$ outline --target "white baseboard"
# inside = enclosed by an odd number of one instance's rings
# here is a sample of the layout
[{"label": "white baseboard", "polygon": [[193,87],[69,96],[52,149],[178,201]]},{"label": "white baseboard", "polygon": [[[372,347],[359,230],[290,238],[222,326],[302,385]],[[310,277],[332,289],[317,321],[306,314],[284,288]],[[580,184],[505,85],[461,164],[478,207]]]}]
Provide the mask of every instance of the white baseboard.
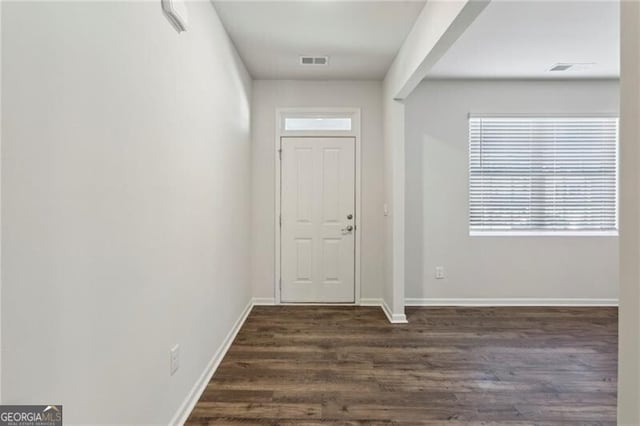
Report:
[{"label": "white baseboard", "polygon": [[[406,315],[402,314],[392,314],[390,309],[382,298],[361,298],[357,306],[376,306],[381,308],[387,317],[390,323],[396,324],[401,323],[407,323]],[[304,306],[339,306],[344,305],[349,306],[353,304],[325,303],[280,303],[280,305],[287,306],[285,305]],[[276,305],[274,298],[253,298],[253,306],[266,305]]]},{"label": "white baseboard", "polygon": [[267,305],[267,306],[271,305],[275,305],[275,298],[255,298],[254,296],[253,301],[253,305],[256,306],[260,306]]},{"label": "white baseboard", "polygon": [[618,306],[618,299],[598,299],[576,298],[408,298],[404,300],[406,306],[467,306],[471,307],[476,306],[480,307],[521,306],[562,307],[585,307],[590,306],[594,307],[599,306],[605,307]]},{"label": "white baseboard", "polygon": [[393,314],[391,310],[387,304],[385,300],[382,300],[382,304],[381,306],[390,323],[395,324],[399,324],[408,323],[407,319],[405,314]]},{"label": "white baseboard", "polygon": [[254,305],[254,300],[251,299],[225,338],[221,346],[216,352],[184,401],[180,406],[178,410],[169,423],[171,425],[183,425],[186,421],[194,408],[228,350],[245,321],[249,315]]},{"label": "white baseboard", "polygon": [[358,304],[351,302],[281,302],[276,305],[283,306],[327,306],[334,307],[339,306],[358,306]]},{"label": "white baseboard", "polygon": [[[495,299],[481,298],[407,298],[405,302],[406,306],[483,306],[487,307],[494,306],[556,306],[560,307],[597,306],[618,306],[618,299],[558,299],[544,298],[540,299],[526,298],[499,298]],[[192,411],[212,377],[250,313],[254,306],[263,305],[275,305],[275,300],[271,298],[253,298],[249,302],[225,338],[222,345],[216,352],[186,398],[170,421],[169,425],[183,425]],[[393,314],[391,310],[384,299],[372,298],[365,298],[360,300],[359,306],[380,306],[390,323],[395,324],[407,323],[406,314]]]},{"label": "white baseboard", "polygon": [[391,310],[386,303],[383,298],[361,298],[358,306],[371,306],[380,307],[383,311],[390,323],[397,324],[407,323],[406,315],[402,314],[392,314]]},{"label": "white baseboard", "polygon": [[[182,425],[185,423],[230,347],[239,331],[242,327],[254,306],[267,305],[275,305],[275,298],[253,298],[249,302],[225,338],[221,346],[216,352],[173,417],[170,421],[169,426]],[[384,300],[376,298],[366,298],[360,300],[359,306],[379,306],[383,311],[391,324],[396,324],[407,323],[406,315],[402,314],[393,314]],[[426,299],[410,299],[413,300],[428,300]]]},{"label": "white baseboard", "polygon": [[362,306],[377,306],[381,307],[383,303],[383,299],[379,298],[361,298],[360,301],[359,305]]}]

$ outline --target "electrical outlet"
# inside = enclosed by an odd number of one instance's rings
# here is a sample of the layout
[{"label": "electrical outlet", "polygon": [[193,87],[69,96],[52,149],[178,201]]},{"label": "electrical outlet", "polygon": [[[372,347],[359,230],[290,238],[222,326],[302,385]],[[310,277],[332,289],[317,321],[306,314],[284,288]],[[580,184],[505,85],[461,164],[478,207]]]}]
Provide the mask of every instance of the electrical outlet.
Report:
[{"label": "electrical outlet", "polygon": [[174,375],[179,368],[179,345],[175,345],[174,347],[170,349],[170,375]]},{"label": "electrical outlet", "polygon": [[435,278],[438,279],[443,279],[445,278],[445,274],[444,267],[442,266],[437,266],[435,269]]}]

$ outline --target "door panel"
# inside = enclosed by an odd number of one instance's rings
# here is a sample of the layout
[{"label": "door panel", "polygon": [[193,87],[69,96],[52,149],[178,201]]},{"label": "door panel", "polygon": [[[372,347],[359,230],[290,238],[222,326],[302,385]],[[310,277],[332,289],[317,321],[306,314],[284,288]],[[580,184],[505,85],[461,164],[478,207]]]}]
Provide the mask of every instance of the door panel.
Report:
[{"label": "door panel", "polygon": [[296,239],[296,258],[297,264],[295,281],[299,283],[311,283],[313,275],[313,248],[311,239],[302,238],[300,239]]},{"label": "door panel", "polygon": [[[281,178],[282,182],[281,207],[282,220],[281,235],[281,261],[282,285],[281,298],[283,302],[354,302],[355,274],[355,138],[282,138]],[[347,230],[347,226],[353,226],[352,230]]]},{"label": "door panel", "polygon": [[340,219],[339,217],[340,209],[340,150],[332,149],[323,149],[322,176],[323,220],[325,224],[330,223],[338,223]]},{"label": "door panel", "polygon": [[297,222],[302,223],[311,223],[312,219],[313,203],[313,177],[307,171],[313,169],[313,150],[305,148],[296,148],[294,156],[296,163],[296,201],[297,211],[295,217]]}]

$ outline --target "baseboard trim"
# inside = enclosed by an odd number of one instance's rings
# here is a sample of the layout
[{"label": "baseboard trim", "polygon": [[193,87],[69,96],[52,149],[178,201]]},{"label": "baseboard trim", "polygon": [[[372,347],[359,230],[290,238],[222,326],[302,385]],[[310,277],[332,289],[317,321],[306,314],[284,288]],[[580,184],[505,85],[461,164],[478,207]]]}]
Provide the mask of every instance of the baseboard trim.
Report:
[{"label": "baseboard trim", "polygon": [[351,303],[283,303],[277,304],[274,298],[253,298],[253,306],[268,306],[272,305],[293,306],[370,306],[380,307],[391,324],[397,324],[408,323],[406,315],[402,314],[392,314],[391,310],[382,298],[361,298],[359,302],[355,304]]},{"label": "baseboard trim", "polygon": [[401,324],[408,323],[407,319],[405,314],[393,314],[391,310],[384,299],[382,302],[381,306],[390,323],[395,324]]},{"label": "baseboard trim", "polygon": [[203,372],[196,382],[192,389],[171,420],[169,425],[184,425],[189,416],[197,403],[234,340],[239,331],[242,327],[250,313],[255,303],[254,299],[251,299],[225,338],[222,345],[215,353]]},{"label": "baseboard trim", "polygon": [[358,303],[350,302],[281,302],[276,305],[283,306],[334,306],[332,307],[339,306],[358,306]]},{"label": "baseboard trim", "polygon": [[253,298],[253,305],[256,306],[266,306],[275,305],[275,298]]},{"label": "baseboard trim", "polygon": [[383,303],[383,299],[379,298],[361,298],[360,301],[359,306],[376,306],[381,307]]},{"label": "baseboard trim", "polygon": [[[178,409],[176,413],[169,422],[169,426],[178,425],[183,425],[186,421],[203,393],[214,374],[252,310],[254,306],[265,306],[276,305],[274,298],[252,298],[247,305],[225,338],[222,345],[213,356],[185,399]],[[406,315],[402,314],[393,314],[391,310],[383,299],[371,298],[360,299],[359,306],[376,306],[381,308],[390,323],[395,324],[399,324],[408,323]],[[412,300],[428,300],[426,299],[409,299]],[[341,306],[338,304],[333,304],[333,306]]]},{"label": "baseboard trim", "polygon": [[[498,298],[494,299],[482,298],[408,298],[404,300],[406,306],[474,306],[478,307],[521,306],[578,307],[617,307],[619,303],[618,299],[564,299],[542,298],[538,299],[530,298]],[[269,305],[276,305],[274,298],[253,298],[249,302],[225,338],[222,345],[216,352],[171,420],[169,425],[183,425],[188,418],[227,352],[249,315],[254,306]],[[372,298],[365,298],[360,300],[359,306],[377,306],[381,308],[390,323],[395,324],[407,323],[406,314],[393,314],[391,310],[384,299]]]},{"label": "baseboard trim", "polygon": [[617,307],[619,302],[618,299],[598,299],[576,298],[408,298],[404,300],[406,306],[463,306],[476,307],[525,306],[558,307]]}]

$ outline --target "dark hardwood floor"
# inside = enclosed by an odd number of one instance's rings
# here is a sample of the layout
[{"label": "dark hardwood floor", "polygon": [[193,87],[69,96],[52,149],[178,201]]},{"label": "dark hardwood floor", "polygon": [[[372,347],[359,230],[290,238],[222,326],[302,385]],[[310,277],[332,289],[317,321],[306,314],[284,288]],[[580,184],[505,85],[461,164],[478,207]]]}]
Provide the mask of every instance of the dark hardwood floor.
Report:
[{"label": "dark hardwood floor", "polygon": [[616,424],[617,353],[617,308],[407,308],[409,325],[390,325],[380,309],[375,307],[270,306],[255,307],[188,420],[187,424],[267,424],[290,425],[338,424],[469,424]]}]

